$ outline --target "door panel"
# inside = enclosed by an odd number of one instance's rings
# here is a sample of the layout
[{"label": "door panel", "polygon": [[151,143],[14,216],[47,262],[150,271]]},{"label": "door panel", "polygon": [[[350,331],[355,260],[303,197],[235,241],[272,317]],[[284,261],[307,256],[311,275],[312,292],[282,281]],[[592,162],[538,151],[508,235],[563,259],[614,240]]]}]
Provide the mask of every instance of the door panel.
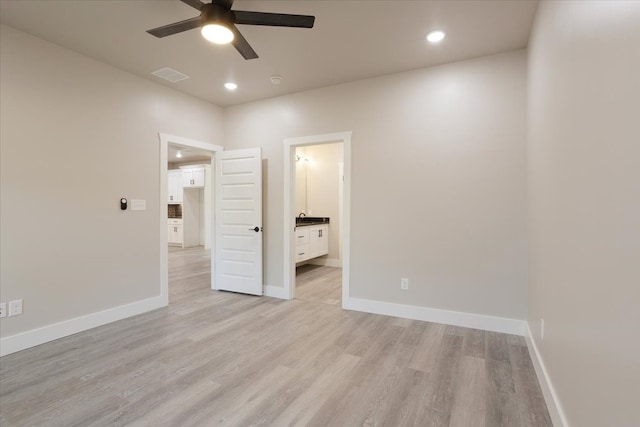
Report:
[{"label": "door panel", "polygon": [[[249,149],[216,152],[216,205],[215,209],[216,223],[215,278],[217,289],[257,295],[263,294],[262,272],[262,194],[261,149]],[[259,231],[253,231],[257,227]]]}]

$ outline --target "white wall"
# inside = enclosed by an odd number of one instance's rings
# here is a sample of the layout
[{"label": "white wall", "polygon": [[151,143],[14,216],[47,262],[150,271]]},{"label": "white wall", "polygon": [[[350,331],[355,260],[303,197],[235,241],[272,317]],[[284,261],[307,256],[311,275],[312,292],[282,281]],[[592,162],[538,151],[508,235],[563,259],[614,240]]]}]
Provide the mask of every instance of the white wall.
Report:
[{"label": "white wall", "polygon": [[[368,299],[521,319],[525,317],[526,272],[525,181],[525,100],[526,56],[524,50],[330,87],[224,109],[226,149],[261,146],[266,162],[264,204],[265,274],[267,286],[283,286],[283,139],[287,138],[352,130],[351,265],[351,296]],[[410,278],[410,292],[404,292],[398,288],[401,276]]]},{"label": "white wall", "polygon": [[[529,45],[528,90],[528,163],[530,239],[529,323],[533,336],[567,419],[572,426],[640,426],[640,364],[640,106],[640,1],[541,2]],[[544,341],[540,334],[540,318],[545,320]]]},{"label": "white wall", "polygon": [[[0,40],[0,82],[2,95],[0,108],[1,148],[1,301],[24,298],[24,315],[2,319],[1,336],[5,337],[44,326],[159,295],[160,291],[159,220],[160,165],[158,131],[221,144],[221,109],[2,25]],[[146,199],[147,210],[143,212],[119,211],[120,197]]]}]

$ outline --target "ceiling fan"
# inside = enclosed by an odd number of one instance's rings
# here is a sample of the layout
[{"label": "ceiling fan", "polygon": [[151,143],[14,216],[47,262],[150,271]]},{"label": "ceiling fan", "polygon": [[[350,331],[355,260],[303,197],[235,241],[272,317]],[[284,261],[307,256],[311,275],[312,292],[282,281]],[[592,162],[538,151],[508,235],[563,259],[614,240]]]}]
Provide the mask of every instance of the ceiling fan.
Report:
[{"label": "ceiling fan", "polygon": [[208,5],[197,0],[180,0],[184,3],[200,11],[200,16],[148,30],[147,32],[156,37],[160,38],[196,28],[201,27],[202,35],[208,40],[214,43],[221,44],[231,43],[246,60],[258,58],[257,54],[238,30],[235,24],[307,28],[313,28],[315,16],[231,10],[233,0],[212,0]]}]

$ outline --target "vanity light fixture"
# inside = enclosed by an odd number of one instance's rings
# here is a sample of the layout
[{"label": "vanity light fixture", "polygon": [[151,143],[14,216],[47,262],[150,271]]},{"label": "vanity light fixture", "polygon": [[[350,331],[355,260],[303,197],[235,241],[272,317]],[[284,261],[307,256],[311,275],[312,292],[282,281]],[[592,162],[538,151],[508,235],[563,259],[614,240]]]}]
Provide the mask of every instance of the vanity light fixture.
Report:
[{"label": "vanity light fixture", "polygon": [[236,90],[238,86],[234,83],[232,82],[228,82],[224,84],[224,86],[227,90],[231,91]]},{"label": "vanity light fixture", "polygon": [[177,159],[178,158],[182,158],[183,157],[181,152],[179,150],[176,154]]},{"label": "vanity light fixture", "polygon": [[428,34],[426,38],[429,42],[433,43],[437,43],[443,40],[445,36],[444,32],[437,30],[439,31],[433,31]]}]

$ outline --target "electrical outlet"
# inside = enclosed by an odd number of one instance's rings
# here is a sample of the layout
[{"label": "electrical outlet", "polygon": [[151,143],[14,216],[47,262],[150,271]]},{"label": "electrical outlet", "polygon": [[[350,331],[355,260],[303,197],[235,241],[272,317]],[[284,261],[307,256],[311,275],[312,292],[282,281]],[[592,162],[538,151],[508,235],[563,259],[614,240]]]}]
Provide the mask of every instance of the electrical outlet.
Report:
[{"label": "electrical outlet", "polygon": [[544,329],[545,327],[544,320],[545,319],[541,318],[540,329],[541,340],[544,340]]},{"label": "electrical outlet", "polygon": [[7,307],[6,303],[2,302],[4,303],[0,303],[0,318],[3,318],[7,316]]},{"label": "electrical outlet", "polygon": [[9,301],[9,306],[8,315],[10,316],[14,316],[21,315],[23,311],[23,301],[24,300],[20,299],[19,300]]},{"label": "electrical outlet", "polygon": [[408,291],[409,287],[409,279],[407,278],[401,278],[401,282],[400,286],[401,290]]}]

